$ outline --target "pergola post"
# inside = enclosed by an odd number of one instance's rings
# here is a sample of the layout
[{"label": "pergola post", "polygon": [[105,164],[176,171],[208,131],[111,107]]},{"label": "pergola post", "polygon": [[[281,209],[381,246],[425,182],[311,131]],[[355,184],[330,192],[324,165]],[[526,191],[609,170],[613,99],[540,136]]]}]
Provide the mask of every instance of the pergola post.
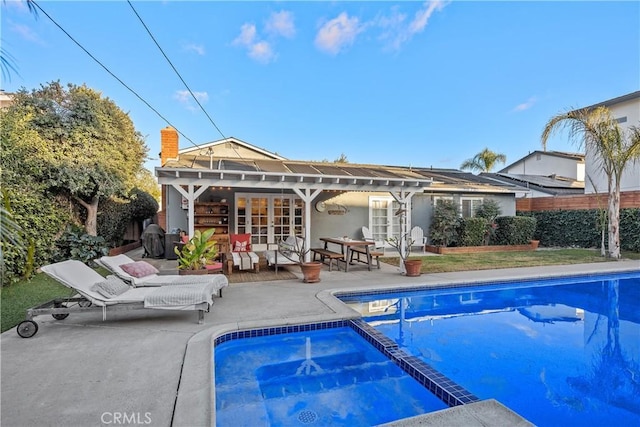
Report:
[{"label": "pergola post", "polygon": [[[312,201],[323,191],[320,189],[312,190],[308,188],[300,189],[302,188],[293,188],[293,191],[303,200],[305,208],[304,225],[305,223],[304,232],[304,237],[305,241],[306,249],[309,249],[310,241],[311,207]],[[309,262],[311,260],[310,255],[311,257],[309,250],[305,255],[305,262]]]}]

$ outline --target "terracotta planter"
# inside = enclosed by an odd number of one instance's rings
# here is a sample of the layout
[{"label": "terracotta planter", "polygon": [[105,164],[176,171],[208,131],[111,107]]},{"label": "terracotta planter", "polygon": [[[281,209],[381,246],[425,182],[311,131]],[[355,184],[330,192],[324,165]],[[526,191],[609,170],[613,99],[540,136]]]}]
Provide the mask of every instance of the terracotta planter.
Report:
[{"label": "terracotta planter", "polygon": [[534,250],[538,249],[539,244],[539,240],[532,240],[530,241],[531,247]]},{"label": "terracotta planter", "polygon": [[300,267],[303,274],[303,283],[316,283],[320,281],[320,273],[323,264],[320,262],[309,262],[300,264]]},{"label": "terracotta planter", "polygon": [[406,276],[411,277],[417,277],[421,275],[422,260],[405,260],[404,263],[406,272]]}]

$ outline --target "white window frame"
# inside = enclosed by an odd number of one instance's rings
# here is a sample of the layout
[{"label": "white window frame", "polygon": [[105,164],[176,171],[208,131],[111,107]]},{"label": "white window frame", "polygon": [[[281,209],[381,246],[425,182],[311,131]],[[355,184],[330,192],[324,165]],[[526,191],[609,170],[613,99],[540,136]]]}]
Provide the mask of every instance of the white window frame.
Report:
[{"label": "white window frame", "polygon": [[[478,204],[480,204],[484,202],[484,198],[478,197],[461,197],[460,200],[460,216],[464,218],[471,217],[475,217],[475,209],[477,208]],[[463,204],[466,200],[467,201],[471,202],[470,215],[468,216],[464,216],[464,209]]]},{"label": "white window frame", "polygon": [[[374,240],[384,242],[384,247],[390,247],[386,239],[399,235],[399,218],[395,216],[395,212],[399,207],[398,203],[392,196],[369,196],[369,228],[373,236]],[[387,204],[384,217],[386,222],[384,226],[387,234],[382,234],[377,231],[376,222],[373,217],[374,209],[374,205],[381,202]],[[407,220],[409,220],[409,216],[407,216]]]}]

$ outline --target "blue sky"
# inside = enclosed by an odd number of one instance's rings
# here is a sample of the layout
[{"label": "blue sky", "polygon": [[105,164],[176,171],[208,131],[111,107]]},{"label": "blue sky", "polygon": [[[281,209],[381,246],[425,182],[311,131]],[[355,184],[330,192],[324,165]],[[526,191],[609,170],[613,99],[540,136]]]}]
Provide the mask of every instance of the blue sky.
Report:
[{"label": "blue sky", "polygon": [[[359,163],[454,168],[486,147],[507,156],[507,164],[541,147],[540,135],[545,122],[556,113],[617,97],[640,89],[640,2],[541,2],[488,2],[466,1],[438,2],[212,2],[144,1],[131,3],[218,128],[200,110],[126,1],[81,1],[63,2],[39,0],[38,4],[70,35],[197,145],[232,136],[294,160],[334,160],[344,153],[350,162]],[[17,72],[1,84],[7,93],[57,80],[63,83],[85,84],[111,99],[130,116],[149,147],[148,169],[158,166],[160,130],[168,124],[87,55],[41,11],[35,19],[23,2],[8,0],[1,6],[2,48],[13,56]],[[549,142],[549,150],[577,151],[562,134]],[[193,146],[186,138],[180,137],[181,149]]]}]

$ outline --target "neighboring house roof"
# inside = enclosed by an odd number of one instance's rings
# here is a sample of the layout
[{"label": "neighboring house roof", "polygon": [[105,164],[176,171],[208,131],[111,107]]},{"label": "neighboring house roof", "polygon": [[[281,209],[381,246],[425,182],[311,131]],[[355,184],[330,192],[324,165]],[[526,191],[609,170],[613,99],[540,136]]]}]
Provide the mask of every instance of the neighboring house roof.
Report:
[{"label": "neighboring house roof", "polygon": [[640,98],[640,91],[636,91],[631,93],[614,98],[605,101],[586,107],[579,109],[594,109],[600,107],[607,107],[638,98]]},{"label": "neighboring house roof", "polygon": [[498,173],[503,173],[516,166],[530,159],[539,155],[542,155],[567,159],[574,160],[579,163],[580,162],[584,162],[585,158],[585,155],[581,153],[576,153],[556,151],[542,151],[536,150],[523,157],[498,171]]},{"label": "neighboring house roof", "polygon": [[515,174],[498,173],[482,173],[481,175],[494,180],[523,187],[552,195],[584,194],[584,181],[579,181],[569,178],[552,175],[550,176]]}]

